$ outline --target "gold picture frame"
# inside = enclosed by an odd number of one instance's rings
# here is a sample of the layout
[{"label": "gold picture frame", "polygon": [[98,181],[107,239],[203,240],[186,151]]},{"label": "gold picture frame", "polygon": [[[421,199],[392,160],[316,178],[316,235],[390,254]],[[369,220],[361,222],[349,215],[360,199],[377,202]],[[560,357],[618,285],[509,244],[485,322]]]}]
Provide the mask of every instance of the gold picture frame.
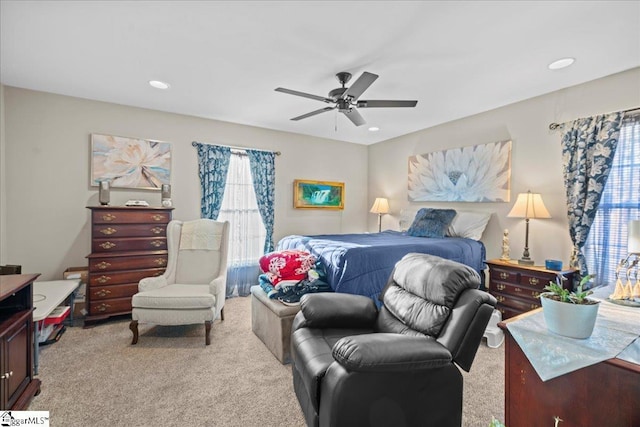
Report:
[{"label": "gold picture frame", "polygon": [[294,208],[299,209],[319,209],[340,210],[344,210],[344,182],[339,182],[321,181],[296,179],[294,182]]}]

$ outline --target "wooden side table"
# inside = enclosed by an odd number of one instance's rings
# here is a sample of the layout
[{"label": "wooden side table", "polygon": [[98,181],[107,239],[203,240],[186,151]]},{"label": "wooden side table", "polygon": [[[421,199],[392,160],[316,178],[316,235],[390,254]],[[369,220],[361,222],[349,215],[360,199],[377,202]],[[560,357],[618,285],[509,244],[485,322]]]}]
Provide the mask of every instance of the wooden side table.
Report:
[{"label": "wooden side table", "polygon": [[508,331],[507,324],[534,313],[530,312],[497,324],[505,333],[505,426],[553,426],[556,417],[561,419],[560,426],[640,426],[640,407],[637,400],[640,395],[640,365],[615,358],[589,366],[543,382],[518,344]]},{"label": "wooden side table", "polygon": [[518,265],[516,261],[505,261],[497,259],[487,261],[490,277],[488,291],[499,301],[496,307],[502,314],[502,318],[506,319],[540,307],[539,293],[544,292],[544,287],[551,281],[555,282],[557,276],[561,275],[567,279],[562,282],[566,289],[571,289],[574,275],[577,270],[571,269],[559,271],[548,270],[541,266]]},{"label": "wooden side table", "polygon": [[26,410],[33,397],[40,394],[41,380],[34,378],[33,363],[33,288],[33,282],[40,274],[0,275],[0,410]]}]

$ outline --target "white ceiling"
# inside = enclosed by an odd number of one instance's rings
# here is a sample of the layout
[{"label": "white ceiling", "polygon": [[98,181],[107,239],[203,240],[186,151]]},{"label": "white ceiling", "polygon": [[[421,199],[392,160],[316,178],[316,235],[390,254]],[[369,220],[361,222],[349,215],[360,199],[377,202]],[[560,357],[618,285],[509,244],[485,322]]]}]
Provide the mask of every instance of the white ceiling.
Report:
[{"label": "white ceiling", "polygon": [[[220,120],[364,144],[370,144],[640,66],[640,1],[341,1],[214,1],[0,1],[0,78],[6,85]],[[417,108],[359,109],[368,124],[357,128],[345,117],[332,111],[296,122],[288,119],[327,106],[321,102],[273,91],[278,86],[323,96],[339,85],[334,75],[341,70],[354,74],[353,82],[364,70],[380,75],[361,99],[418,99]],[[551,72],[546,65],[564,56],[576,57],[576,64],[566,69]],[[172,84],[168,91],[153,89],[146,83],[154,78]],[[368,126],[379,126],[379,133],[368,132]]]}]

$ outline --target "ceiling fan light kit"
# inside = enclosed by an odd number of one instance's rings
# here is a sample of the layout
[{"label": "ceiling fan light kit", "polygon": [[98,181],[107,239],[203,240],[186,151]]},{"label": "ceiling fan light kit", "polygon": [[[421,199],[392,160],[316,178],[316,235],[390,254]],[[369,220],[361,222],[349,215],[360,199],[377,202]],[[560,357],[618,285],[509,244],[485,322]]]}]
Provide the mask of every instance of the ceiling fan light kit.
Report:
[{"label": "ceiling fan light kit", "polygon": [[347,72],[340,72],[335,75],[342,87],[331,90],[326,97],[306,93],[280,87],[276,88],[275,91],[321,101],[330,104],[335,104],[331,107],[327,107],[320,109],[292,118],[291,120],[296,121],[303,119],[336,109],[343,114],[353,123],[357,126],[364,125],[366,122],[356,108],[382,108],[415,107],[418,101],[392,100],[359,100],[359,98],[379,76],[365,71],[350,87],[346,87],[346,83],[351,80],[352,74]]}]

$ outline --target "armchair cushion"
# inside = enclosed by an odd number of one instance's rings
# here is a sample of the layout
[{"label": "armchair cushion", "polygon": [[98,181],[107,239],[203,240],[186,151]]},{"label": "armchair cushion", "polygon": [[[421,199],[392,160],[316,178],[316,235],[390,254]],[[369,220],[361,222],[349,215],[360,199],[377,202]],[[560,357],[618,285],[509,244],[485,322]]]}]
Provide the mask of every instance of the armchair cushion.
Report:
[{"label": "armchair cushion", "polygon": [[201,309],[212,308],[215,304],[215,296],[210,293],[208,285],[175,284],[148,291],[139,292],[132,297],[132,307],[137,308],[162,309]]},{"label": "armchair cushion", "polygon": [[301,299],[301,310],[306,320],[305,326],[311,328],[368,328],[373,325],[377,316],[377,309],[375,304],[372,299],[364,296],[347,294],[333,293],[319,293],[315,294],[306,294]]},{"label": "armchair cushion", "polygon": [[167,278],[163,275],[164,276],[153,277],[149,277],[141,279],[138,285],[139,291],[150,291],[156,289],[158,289],[162,287],[167,286]]},{"label": "armchair cushion", "polygon": [[210,250],[180,250],[177,261],[176,283],[195,284],[205,284],[209,283],[220,274],[220,255],[218,251]]},{"label": "armchair cushion", "polygon": [[448,349],[430,337],[412,337],[399,334],[379,333],[344,337],[335,344],[332,352],[334,359],[349,371],[364,372],[396,372],[424,370],[443,367],[451,363],[452,357]]}]

